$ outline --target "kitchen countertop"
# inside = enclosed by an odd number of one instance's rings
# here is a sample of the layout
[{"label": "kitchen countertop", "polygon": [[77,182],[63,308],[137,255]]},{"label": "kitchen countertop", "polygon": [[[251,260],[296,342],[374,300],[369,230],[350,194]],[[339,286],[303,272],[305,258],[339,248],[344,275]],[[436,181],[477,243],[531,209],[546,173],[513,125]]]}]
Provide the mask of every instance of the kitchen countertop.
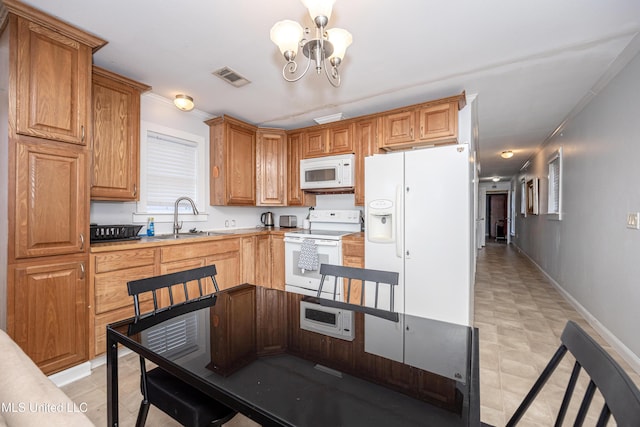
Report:
[{"label": "kitchen countertop", "polygon": [[136,249],[146,247],[157,247],[209,241],[217,241],[226,239],[265,234],[282,234],[292,231],[300,230],[300,228],[259,227],[253,227],[228,230],[213,230],[211,231],[223,233],[224,234],[188,236],[186,232],[184,237],[176,239],[168,238],[162,238],[159,236],[148,237],[142,235],[140,239],[135,240],[95,242],[91,243],[90,248],[90,253],[97,253],[118,250]]}]

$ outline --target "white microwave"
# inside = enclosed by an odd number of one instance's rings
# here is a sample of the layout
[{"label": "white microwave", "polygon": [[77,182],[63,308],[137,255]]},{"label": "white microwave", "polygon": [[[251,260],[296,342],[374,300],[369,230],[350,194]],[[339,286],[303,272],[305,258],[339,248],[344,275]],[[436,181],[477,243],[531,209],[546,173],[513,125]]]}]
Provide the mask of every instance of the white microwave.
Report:
[{"label": "white microwave", "polygon": [[341,155],[304,159],[300,161],[300,188],[304,190],[349,189],[354,187],[355,171],[355,158],[354,154]]},{"label": "white microwave", "polygon": [[300,301],[300,328],[306,330],[353,342],[355,336],[354,331],[354,315],[353,311],[324,306],[306,301]]}]

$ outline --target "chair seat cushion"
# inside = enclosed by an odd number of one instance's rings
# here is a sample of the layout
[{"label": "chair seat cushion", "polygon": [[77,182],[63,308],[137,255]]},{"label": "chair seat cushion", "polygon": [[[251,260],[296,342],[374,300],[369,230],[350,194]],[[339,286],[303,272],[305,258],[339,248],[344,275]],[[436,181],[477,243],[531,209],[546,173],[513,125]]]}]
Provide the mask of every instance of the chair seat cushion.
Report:
[{"label": "chair seat cushion", "polygon": [[195,426],[219,425],[231,419],[237,412],[206,395],[197,389],[159,368],[155,368],[147,372],[147,389],[149,402],[169,415],[184,426]]}]

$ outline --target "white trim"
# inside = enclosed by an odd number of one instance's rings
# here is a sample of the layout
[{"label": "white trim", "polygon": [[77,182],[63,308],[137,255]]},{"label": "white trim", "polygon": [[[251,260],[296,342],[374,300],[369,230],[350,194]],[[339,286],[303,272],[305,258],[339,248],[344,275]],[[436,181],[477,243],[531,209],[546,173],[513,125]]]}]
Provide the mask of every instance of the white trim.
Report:
[{"label": "white trim", "polygon": [[[207,185],[208,175],[206,159],[208,158],[207,145],[207,141],[203,136],[171,128],[147,121],[141,120],[140,125],[140,199],[136,204],[136,212],[134,212],[134,222],[142,223],[146,223],[148,216],[161,217],[162,214],[154,213],[153,214],[147,213],[146,201],[147,175],[145,163],[147,151],[147,135],[149,131],[189,141],[196,142],[198,154],[197,157],[198,165],[197,190],[198,190],[196,203],[199,213],[205,214],[207,207]],[[206,216],[204,220],[200,218],[194,219],[197,221],[207,221]],[[173,222],[173,216],[169,222]]]},{"label": "white trim", "polygon": [[577,312],[585,318],[585,319],[596,331],[630,366],[636,373],[640,374],[640,358],[636,355],[583,306],[563,288],[539,265],[525,252],[521,248],[514,244],[518,251],[534,264],[568,303],[572,305]]},{"label": "white trim", "polygon": [[[152,213],[134,212],[132,215],[132,223],[146,224],[149,217],[154,217],[154,223],[173,223],[174,219],[172,213],[163,214],[157,213]],[[208,221],[208,213],[198,211],[200,212],[198,215],[182,213],[179,214],[179,221],[198,222],[204,222]]]},{"label": "white trim", "polygon": [[[49,376],[47,377],[58,387],[62,387],[76,381],[91,375],[92,370],[105,364],[106,364],[106,355],[102,355],[97,357],[90,361],[85,362]],[[132,351],[127,348],[120,348],[118,351],[118,358],[122,357],[131,353]]]},{"label": "white trim", "polygon": [[[102,366],[106,364],[106,354],[103,354],[95,358],[88,362],[91,364],[91,369],[94,369],[98,367]],[[118,358],[121,358],[133,352],[129,349],[125,347],[120,347],[118,350]]]},{"label": "white trim", "polygon": [[[561,145],[557,150],[554,151],[547,161],[548,179],[547,187],[548,191],[547,198],[547,209],[548,219],[553,220],[562,220],[562,199],[563,193],[562,189],[563,185],[563,149]],[[552,205],[551,200],[554,195],[552,187],[551,173],[551,165],[554,161],[558,160],[557,164],[558,172],[557,176],[558,192],[558,200],[557,211],[549,212],[551,205]]]},{"label": "white trim", "polygon": [[58,387],[61,387],[68,384],[91,375],[91,362],[85,362],[49,376],[48,378]]}]

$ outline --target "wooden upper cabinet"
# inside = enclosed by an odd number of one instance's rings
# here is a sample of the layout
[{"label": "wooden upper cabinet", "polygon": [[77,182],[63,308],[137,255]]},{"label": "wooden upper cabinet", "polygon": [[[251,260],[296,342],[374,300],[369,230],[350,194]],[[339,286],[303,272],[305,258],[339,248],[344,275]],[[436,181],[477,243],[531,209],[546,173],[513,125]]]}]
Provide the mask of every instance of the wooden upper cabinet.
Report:
[{"label": "wooden upper cabinet", "polygon": [[408,111],[403,111],[385,115],[383,118],[383,135],[382,146],[385,147],[392,146],[398,144],[410,143],[414,141],[415,113],[412,109]]},{"label": "wooden upper cabinet", "polygon": [[257,205],[266,206],[285,206],[287,201],[286,193],[287,187],[286,180],[287,182],[287,140],[285,130],[261,128],[257,131],[256,154],[256,175]]},{"label": "wooden upper cabinet", "polygon": [[328,152],[332,155],[351,153],[354,153],[354,147],[352,133],[353,133],[351,124],[346,124],[342,125],[337,125],[329,127],[328,132]]},{"label": "wooden upper cabinet", "polygon": [[458,118],[458,102],[451,102],[422,108],[418,110],[419,123],[420,125],[418,138],[421,140],[437,140],[441,143],[451,142],[455,142],[457,138]]},{"label": "wooden upper cabinet", "polygon": [[354,153],[353,133],[351,124],[337,123],[320,127],[316,129],[310,128],[304,133],[302,158],[309,158],[350,153]]},{"label": "wooden upper cabinet", "polygon": [[134,201],[139,199],[139,191],[140,109],[140,94],[150,89],[150,87],[94,66],[92,83],[93,119],[91,186],[91,198],[95,200],[111,200]]},{"label": "wooden upper cabinet", "polygon": [[89,245],[88,226],[88,212],[86,151],[72,146],[50,146],[34,142],[17,142],[16,147],[16,174],[15,197],[16,201],[13,221],[15,241],[13,254],[15,259],[86,252]]},{"label": "wooden upper cabinet", "polygon": [[370,156],[379,152],[378,145],[378,139],[379,119],[375,117],[358,121],[354,125],[354,129],[355,167],[355,180],[354,197],[355,205],[364,206],[365,200],[365,157]]},{"label": "wooden upper cabinet", "polygon": [[256,127],[228,116],[222,116],[204,122],[210,126],[210,202],[211,206],[240,205],[256,206],[256,176],[255,172],[256,160],[255,154],[256,142]]},{"label": "wooden upper cabinet", "polygon": [[434,145],[456,143],[458,136],[458,111],[466,105],[465,92],[459,95],[401,109],[392,111],[382,115],[382,137],[378,146],[384,150],[403,149],[428,145]]},{"label": "wooden upper cabinet", "polygon": [[305,132],[305,136],[302,143],[303,145],[302,158],[308,158],[322,156],[326,155],[328,145],[327,142],[327,132],[324,128],[322,129],[313,129]]},{"label": "wooden upper cabinet", "polygon": [[84,43],[44,26],[17,16],[16,57],[16,132],[20,134],[81,145],[85,145],[90,136],[89,120],[90,114],[92,48]]},{"label": "wooden upper cabinet", "polygon": [[300,188],[300,161],[302,158],[304,132],[296,132],[287,134],[287,169],[288,173],[287,184],[287,206],[315,206],[315,195],[310,193],[303,192]]}]

